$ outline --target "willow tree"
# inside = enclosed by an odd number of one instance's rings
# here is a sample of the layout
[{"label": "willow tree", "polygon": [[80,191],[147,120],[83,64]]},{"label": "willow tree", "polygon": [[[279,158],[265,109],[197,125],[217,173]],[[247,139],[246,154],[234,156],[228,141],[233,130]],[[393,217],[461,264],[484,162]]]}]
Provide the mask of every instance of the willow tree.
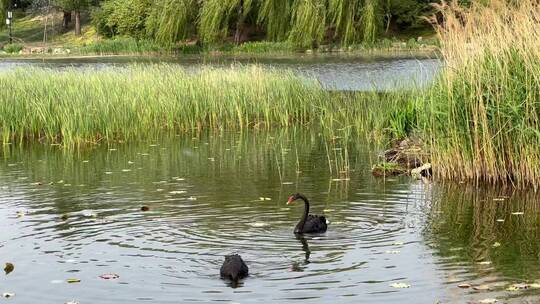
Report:
[{"label": "willow tree", "polygon": [[73,11],[75,16],[75,35],[81,35],[81,11],[87,9],[90,5],[91,0],[55,0],[55,3],[65,11]]},{"label": "willow tree", "polygon": [[292,13],[291,30],[289,36],[289,41],[293,44],[300,47],[315,47],[320,44],[324,36],[326,21],[326,9],[325,0],[295,0],[292,9]]},{"label": "willow tree", "polygon": [[383,23],[382,5],[381,0],[364,0],[364,2],[360,19],[360,26],[362,33],[362,38],[364,42],[371,43],[375,42],[378,34]]},{"label": "willow tree", "polygon": [[335,28],[335,36],[341,40],[341,44],[345,46],[356,42],[359,40],[360,32],[359,34],[361,17],[363,10],[363,1],[359,0],[329,0],[329,15]]},{"label": "willow tree", "polygon": [[[0,13],[3,18],[0,18],[0,21],[4,21],[7,17],[7,10],[10,4],[10,0],[0,0]],[[0,22],[0,28],[2,28],[5,26],[5,22]]]},{"label": "willow tree", "polygon": [[291,20],[291,8],[294,0],[262,0],[258,12],[258,23],[264,25],[266,28],[266,38],[273,41],[280,41],[285,40],[290,27]]},{"label": "willow tree", "polygon": [[253,6],[253,0],[203,0],[201,6],[199,21],[199,35],[202,41],[208,43],[216,42],[227,36],[230,22],[234,20],[236,21],[236,25],[235,42],[240,42],[240,36],[243,29],[244,22],[246,18],[251,11]]},{"label": "willow tree", "polygon": [[181,39],[186,38],[194,29],[191,25],[195,23],[198,12],[198,0],[161,0],[159,1],[155,1],[150,14],[146,21],[146,32],[157,41],[166,45],[170,45]]}]

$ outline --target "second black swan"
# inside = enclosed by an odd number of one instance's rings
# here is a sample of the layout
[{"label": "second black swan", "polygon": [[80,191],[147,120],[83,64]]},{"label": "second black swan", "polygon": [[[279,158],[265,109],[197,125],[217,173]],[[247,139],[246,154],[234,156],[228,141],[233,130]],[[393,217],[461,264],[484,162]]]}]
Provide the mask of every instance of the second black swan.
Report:
[{"label": "second black swan", "polygon": [[221,278],[231,280],[233,287],[238,284],[238,280],[244,278],[248,276],[248,268],[244,261],[242,260],[241,256],[237,254],[232,254],[234,255],[229,255],[225,256],[225,260],[222,265],[220,271]]},{"label": "second black swan", "polygon": [[294,234],[313,233],[321,233],[326,231],[327,227],[326,218],[323,216],[309,214],[309,201],[303,194],[297,193],[289,197],[287,204],[290,204],[299,199],[303,200],[305,205],[304,212],[302,217],[296,226],[294,230]]}]

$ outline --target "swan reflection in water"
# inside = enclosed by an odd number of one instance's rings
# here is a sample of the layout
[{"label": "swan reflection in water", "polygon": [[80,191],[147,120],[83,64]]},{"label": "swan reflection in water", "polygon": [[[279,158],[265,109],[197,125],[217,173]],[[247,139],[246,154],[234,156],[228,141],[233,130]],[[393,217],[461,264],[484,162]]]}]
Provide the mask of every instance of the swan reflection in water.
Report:
[{"label": "swan reflection in water", "polygon": [[296,272],[303,272],[306,265],[307,265],[311,262],[309,261],[311,252],[309,248],[309,245],[306,239],[303,235],[298,234],[294,236],[296,237],[296,239],[301,243],[302,247],[302,252],[303,250],[305,254],[305,258],[302,262],[298,261],[293,262],[290,268],[291,271]]}]

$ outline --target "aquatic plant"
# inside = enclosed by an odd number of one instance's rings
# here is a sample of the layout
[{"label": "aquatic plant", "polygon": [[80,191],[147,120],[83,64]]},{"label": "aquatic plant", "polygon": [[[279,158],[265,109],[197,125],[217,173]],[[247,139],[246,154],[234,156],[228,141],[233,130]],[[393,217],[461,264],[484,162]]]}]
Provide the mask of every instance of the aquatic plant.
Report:
[{"label": "aquatic plant", "polygon": [[468,9],[461,8],[456,1],[439,7],[444,21],[437,28],[442,45],[441,52],[447,66],[433,86],[417,104],[419,108],[420,126],[429,142],[436,174],[440,177],[458,180],[468,180],[506,183],[521,187],[533,186],[538,189],[540,177],[540,106],[540,8],[534,0],[514,2],[494,0],[485,5],[474,4]]},{"label": "aquatic plant", "polygon": [[[349,136],[381,129],[390,108],[401,99],[376,93],[327,92],[317,82],[296,76],[290,72],[271,71],[256,67],[234,67],[226,70],[205,68],[196,73],[188,73],[176,66],[160,65],[151,65],[112,70],[102,70],[98,72],[74,70],[56,71],[37,69],[21,69],[0,74],[0,130],[3,142],[38,140],[61,143],[67,146],[73,146],[103,141],[134,140],[150,137],[164,131],[177,132],[208,129],[219,130],[242,130],[248,128],[265,129],[315,126],[330,138],[347,129]],[[381,138],[381,131],[373,135]]]}]

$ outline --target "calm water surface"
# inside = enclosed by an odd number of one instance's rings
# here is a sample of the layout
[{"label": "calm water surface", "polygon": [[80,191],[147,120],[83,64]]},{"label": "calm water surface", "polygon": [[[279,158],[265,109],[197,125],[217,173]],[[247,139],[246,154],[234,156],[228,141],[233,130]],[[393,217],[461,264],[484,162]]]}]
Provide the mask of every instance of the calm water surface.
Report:
[{"label": "calm water surface", "polygon": [[[261,303],[395,303],[467,303],[495,297],[501,303],[540,303],[540,290],[505,291],[510,284],[540,280],[540,208],[538,197],[527,193],[511,193],[498,189],[475,189],[460,185],[447,186],[401,178],[383,180],[372,177],[369,170],[377,155],[365,145],[344,145],[336,141],[326,141],[317,134],[297,131],[285,133],[220,133],[196,136],[179,136],[134,144],[103,145],[79,151],[66,151],[57,146],[35,145],[24,147],[4,145],[0,156],[0,263],[11,262],[16,266],[12,273],[0,276],[0,292],[14,292],[16,297],[4,301],[15,303],[62,303],[73,300],[83,303]],[[302,211],[302,205],[285,206],[287,196],[299,190],[312,200],[312,213],[325,214],[330,221],[328,233],[295,238],[293,229]],[[240,253],[250,267],[250,276],[235,290],[218,277],[224,254]],[[485,290],[459,289],[460,282],[490,288]],[[118,280],[104,280],[98,276],[108,273],[119,274]],[[350,173],[339,173],[346,154]],[[392,283],[407,283],[411,288],[393,288]],[[68,278],[81,279],[80,283],[66,284]],[[142,205],[150,206],[150,212],[139,211]]]},{"label": "calm water surface", "polygon": [[323,87],[332,90],[382,90],[416,86],[424,86],[430,83],[441,67],[441,63],[438,59],[418,58],[389,58],[334,55],[305,56],[299,55],[292,57],[251,58],[227,57],[201,57],[185,56],[174,58],[118,57],[76,58],[38,60],[4,59],[0,61],[0,71],[5,71],[17,68],[31,67],[51,68],[57,70],[61,70],[69,68],[99,70],[110,68],[122,68],[134,64],[142,64],[165,63],[175,65],[191,71],[196,71],[208,66],[224,68],[239,64],[246,65],[256,64],[266,68],[273,69],[291,70],[300,75],[316,79],[320,82]]}]

